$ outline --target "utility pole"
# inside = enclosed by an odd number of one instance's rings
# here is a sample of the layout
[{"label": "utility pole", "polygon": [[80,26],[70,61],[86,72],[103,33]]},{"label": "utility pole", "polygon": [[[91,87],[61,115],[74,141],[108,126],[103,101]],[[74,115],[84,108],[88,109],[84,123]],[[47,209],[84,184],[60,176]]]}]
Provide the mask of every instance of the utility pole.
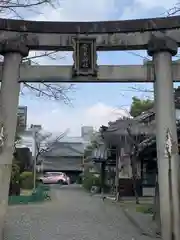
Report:
[{"label": "utility pole", "polygon": [[101,164],[101,191],[102,199],[104,197],[105,189],[104,190],[105,186],[105,168],[106,164],[104,160],[103,160]]},{"label": "utility pole", "polygon": [[116,174],[115,178],[116,192],[116,201],[119,201],[120,196],[119,195],[119,150],[118,152],[116,148]]},{"label": "utility pole", "polygon": [[33,165],[33,190],[37,189],[36,188],[36,172],[37,158],[36,160],[37,152],[36,139],[37,135],[36,137],[37,131],[34,127],[33,132],[33,142],[34,148],[33,146],[34,150],[34,154]]}]

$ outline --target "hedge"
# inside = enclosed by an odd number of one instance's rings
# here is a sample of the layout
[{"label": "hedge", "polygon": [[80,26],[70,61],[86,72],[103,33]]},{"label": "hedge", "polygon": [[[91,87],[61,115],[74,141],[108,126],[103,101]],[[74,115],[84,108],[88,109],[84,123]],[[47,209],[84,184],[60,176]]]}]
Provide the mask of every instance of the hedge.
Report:
[{"label": "hedge", "polygon": [[26,172],[22,172],[20,175],[20,182],[21,188],[26,189],[32,189],[33,187],[33,174],[32,172],[24,171]]},{"label": "hedge", "polygon": [[84,176],[83,183],[84,184],[82,184],[85,189],[89,191],[91,190],[92,186],[96,186],[99,187],[101,186],[101,182],[100,177],[97,177],[93,174],[89,172]]}]

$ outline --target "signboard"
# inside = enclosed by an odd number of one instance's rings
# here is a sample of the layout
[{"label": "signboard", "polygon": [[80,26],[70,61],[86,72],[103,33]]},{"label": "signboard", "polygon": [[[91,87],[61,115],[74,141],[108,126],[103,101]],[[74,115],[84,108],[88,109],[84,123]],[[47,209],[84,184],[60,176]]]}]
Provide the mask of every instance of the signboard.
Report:
[{"label": "signboard", "polygon": [[170,156],[172,152],[172,137],[170,132],[168,128],[166,135],[165,150],[166,154],[165,152],[165,155]]},{"label": "signboard", "polygon": [[27,106],[20,106],[18,107],[17,118],[17,130],[20,131],[24,131],[26,129],[27,123]]},{"label": "signboard", "polygon": [[171,158],[172,154],[174,154],[178,153],[178,143],[173,140],[172,135],[172,134],[168,128],[166,135],[165,146],[165,156]]},{"label": "signboard", "polygon": [[78,38],[74,39],[74,47],[73,60],[74,58],[73,75],[76,76],[96,76],[97,74],[97,67],[96,60],[97,62],[96,45],[96,40],[93,38],[87,38],[79,39],[81,38]]},{"label": "signboard", "polygon": [[42,125],[35,125],[31,124],[30,128],[34,130],[39,131],[42,129]]}]

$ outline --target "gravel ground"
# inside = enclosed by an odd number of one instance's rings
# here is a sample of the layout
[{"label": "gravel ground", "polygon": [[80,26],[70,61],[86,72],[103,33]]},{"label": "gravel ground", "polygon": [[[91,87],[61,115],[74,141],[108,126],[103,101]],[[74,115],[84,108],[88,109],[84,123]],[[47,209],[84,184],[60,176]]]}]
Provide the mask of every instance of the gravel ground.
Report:
[{"label": "gravel ground", "polygon": [[131,224],[122,211],[120,207],[107,202],[103,202],[101,198],[93,197],[86,193],[78,186],[74,185],[75,186],[53,187],[52,194],[52,201],[47,203],[22,206],[13,206],[9,207],[5,228],[4,239],[7,240],[71,240],[143,240],[153,239],[140,235],[136,228]]}]

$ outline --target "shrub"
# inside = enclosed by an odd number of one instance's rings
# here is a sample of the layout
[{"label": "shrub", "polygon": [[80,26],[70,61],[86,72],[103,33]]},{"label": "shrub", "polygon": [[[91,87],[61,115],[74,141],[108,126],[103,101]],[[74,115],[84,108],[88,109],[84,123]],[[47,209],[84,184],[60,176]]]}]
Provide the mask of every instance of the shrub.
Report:
[{"label": "shrub", "polygon": [[82,174],[80,174],[77,178],[76,184],[77,183],[78,184],[82,184]]},{"label": "shrub", "polygon": [[9,188],[9,196],[14,195],[20,195],[20,183],[19,185],[20,177],[20,169],[16,162],[13,159],[13,162],[11,172],[11,176]]},{"label": "shrub", "polygon": [[20,178],[20,169],[18,165],[17,165],[14,161],[12,165],[11,176],[11,180],[12,184],[19,182]]},{"label": "shrub", "polygon": [[141,205],[136,207],[136,211],[139,212],[146,214],[153,214],[153,208],[152,204],[144,204],[146,205]]},{"label": "shrub", "polygon": [[20,180],[21,188],[26,189],[32,189],[33,187],[33,174],[32,172],[24,171],[26,172],[22,172],[20,176]]},{"label": "shrub", "polygon": [[101,184],[100,177],[93,176],[95,175],[89,172],[84,176],[83,182],[83,186],[86,190],[90,191],[93,185],[94,186],[100,187]]}]

